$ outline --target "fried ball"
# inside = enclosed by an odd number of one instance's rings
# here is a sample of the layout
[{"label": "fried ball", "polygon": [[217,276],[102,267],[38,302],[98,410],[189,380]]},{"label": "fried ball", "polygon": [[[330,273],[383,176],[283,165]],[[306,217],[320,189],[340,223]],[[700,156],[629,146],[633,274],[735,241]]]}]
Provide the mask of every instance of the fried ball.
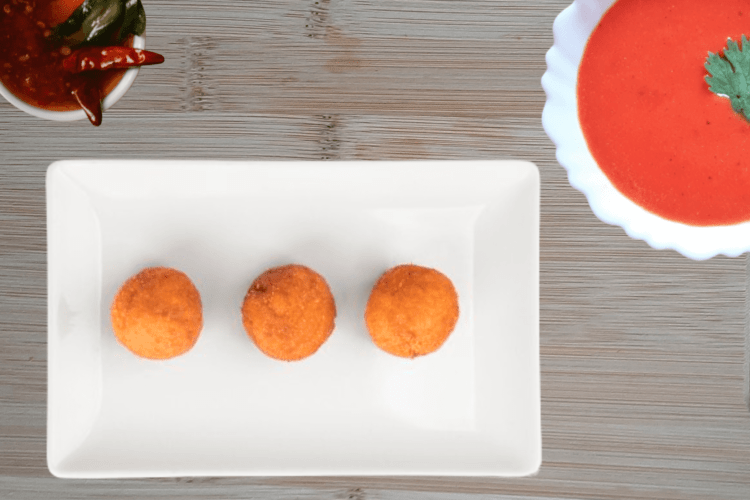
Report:
[{"label": "fried ball", "polygon": [[335,325],[336,308],[333,296],[324,278],[313,270],[301,265],[293,264],[270,269],[257,277],[248,290],[242,306],[243,325],[248,335],[263,353],[273,358],[288,361],[300,360],[314,354],[331,334]]},{"label": "fried ball", "polygon": [[454,329],[459,315],[458,297],[451,280],[437,270],[409,264],[397,266],[384,273],[375,284],[366,305],[365,320],[367,328],[374,343],[383,350],[399,357],[412,358],[434,352],[444,343]]},{"label": "fried ball", "polygon": [[202,305],[199,292],[188,277],[182,272],[164,267],[145,268],[127,280],[117,293],[111,307],[111,319],[114,332],[119,342],[136,355],[150,359],[169,359],[185,353],[195,345],[203,326]]}]

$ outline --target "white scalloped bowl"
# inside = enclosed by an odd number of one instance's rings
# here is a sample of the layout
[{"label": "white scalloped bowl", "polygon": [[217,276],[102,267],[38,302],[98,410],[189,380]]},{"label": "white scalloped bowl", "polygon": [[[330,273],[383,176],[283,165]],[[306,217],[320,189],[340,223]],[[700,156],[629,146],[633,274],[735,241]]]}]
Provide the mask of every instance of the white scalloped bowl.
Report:
[{"label": "white scalloped bowl", "polygon": [[[72,121],[86,119],[88,118],[82,109],[69,111],[58,111],[50,110],[31,105],[23,101],[17,97],[6,87],[0,81],[0,93],[7,101],[18,109],[36,117],[56,121]],[[102,110],[105,111],[110,108],[125,95],[134,82],[136,78],[140,68],[136,66],[127,70],[114,89],[106,95],[102,102]],[[133,47],[139,49],[145,49],[145,37],[139,36],[133,36]]]},{"label": "white scalloped bowl", "polygon": [[620,193],[603,173],[590,153],[579,122],[576,90],[578,69],[588,38],[605,12],[617,0],[576,0],[558,16],[553,24],[554,44],[546,55],[547,70],[541,81],[547,97],[542,117],[542,124],[547,134],[555,144],[557,160],[567,171],[570,184],[585,195],[595,215],[604,222],[622,227],[631,238],[643,240],[655,249],[672,249],[692,259],[703,260],[720,254],[735,257],[750,249],[750,222],[724,226],[692,226],[668,220],[647,211]]}]

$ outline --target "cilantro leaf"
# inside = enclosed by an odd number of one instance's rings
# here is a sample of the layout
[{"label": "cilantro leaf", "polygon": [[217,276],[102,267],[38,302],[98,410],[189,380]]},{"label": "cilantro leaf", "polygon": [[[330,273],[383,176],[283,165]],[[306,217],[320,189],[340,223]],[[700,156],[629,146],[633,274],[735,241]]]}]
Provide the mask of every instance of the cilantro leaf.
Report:
[{"label": "cilantro leaf", "polygon": [[742,35],[740,47],[736,41],[728,39],[727,46],[723,51],[723,55],[716,54],[709,52],[704,68],[710,73],[705,79],[709,86],[709,90],[720,96],[729,98],[735,111],[742,114],[750,122],[750,44],[746,36]]}]

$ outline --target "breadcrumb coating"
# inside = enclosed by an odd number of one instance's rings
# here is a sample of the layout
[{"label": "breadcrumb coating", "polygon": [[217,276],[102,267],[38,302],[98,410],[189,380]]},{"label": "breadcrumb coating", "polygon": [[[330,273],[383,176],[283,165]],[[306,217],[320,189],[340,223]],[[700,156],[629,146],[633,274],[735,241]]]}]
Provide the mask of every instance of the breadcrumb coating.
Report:
[{"label": "breadcrumb coating", "polygon": [[308,267],[296,264],[292,264],[270,269],[257,277],[248,290],[242,306],[243,325],[248,335],[263,353],[273,358],[286,361],[294,361],[303,359],[315,353],[329,337],[334,330],[336,313],[335,301],[328,285],[323,277]]},{"label": "breadcrumb coating", "polygon": [[366,307],[365,320],[367,328],[374,343],[383,350],[399,357],[412,358],[432,353],[441,347],[453,331],[459,316],[458,296],[450,279],[435,269],[408,264],[394,267],[383,274],[373,288]]},{"label": "breadcrumb coating", "polygon": [[112,326],[116,337],[121,344],[138,356],[150,359],[169,359],[183,354],[190,350],[196,343],[203,326],[202,304],[200,294],[187,275],[174,269],[163,267],[145,268],[127,280],[118,291],[111,306],[111,316]]}]

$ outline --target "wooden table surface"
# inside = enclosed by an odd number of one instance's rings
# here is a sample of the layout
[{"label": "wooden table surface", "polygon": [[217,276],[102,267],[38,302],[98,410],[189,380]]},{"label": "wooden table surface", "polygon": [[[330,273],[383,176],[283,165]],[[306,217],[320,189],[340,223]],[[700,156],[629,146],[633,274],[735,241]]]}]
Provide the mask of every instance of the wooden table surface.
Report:
[{"label": "wooden table surface", "polygon": [[[518,499],[750,499],[750,423],[746,337],[750,304],[747,257],[691,261],[672,251],[656,251],[595,218],[582,195],[570,187],[542,127],[544,54],[552,43],[552,22],[569,0],[223,0],[144,1],[148,15],[147,47],[166,55],[166,64],[142,70],[134,87],[105,117],[99,130],[85,122],[57,123],[31,118],[2,101],[0,112],[0,499],[200,498],[347,499],[495,498]],[[44,175],[51,161],[70,158],[179,158],[341,160],[513,158],[534,161],[541,171],[541,354],[543,465],[535,477],[515,479],[479,478],[186,478],[147,480],[63,480],[52,477],[46,468],[46,235]]]}]

